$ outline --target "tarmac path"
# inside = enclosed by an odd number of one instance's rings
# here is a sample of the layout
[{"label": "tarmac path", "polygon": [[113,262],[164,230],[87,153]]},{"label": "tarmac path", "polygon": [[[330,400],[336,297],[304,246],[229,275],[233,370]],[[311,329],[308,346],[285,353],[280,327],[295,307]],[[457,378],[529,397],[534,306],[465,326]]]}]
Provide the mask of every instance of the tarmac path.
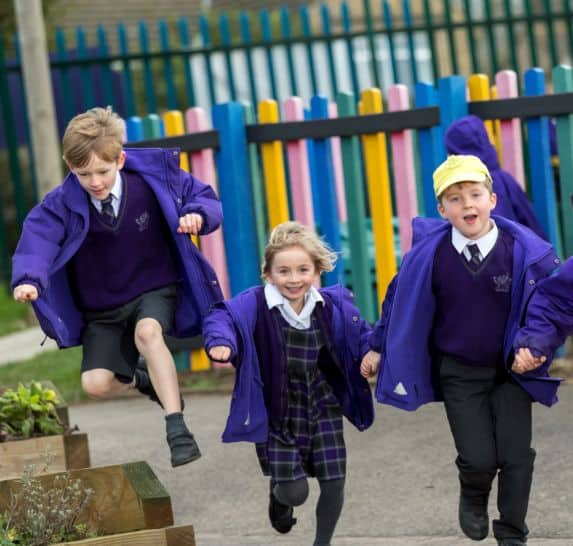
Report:
[{"label": "tarmac path", "polygon": [[[299,546],[312,544],[317,485],[312,479],[310,497],[305,505],[294,510],[299,522],[288,535],[280,535],[271,528],[267,517],[268,481],[260,472],[252,444],[223,444],[220,440],[228,409],[229,394],[186,395],[188,423],[198,439],[203,455],[198,461],[176,469],[170,468],[167,445],[164,440],[164,422],[159,407],[140,396],[70,407],[71,422],[88,434],[93,466],[144,460],[148,462],[171,495],[176,524],[194,524],[198,546]],[[455,452],[441,404],[430,404],[411,414],[376,404],[376,423],[363,434],[344,422],[349,455],[345,505],[332,546],[461,546],[475,544],[462,535],[457,522],[458,483],[454,464]],[[534,411],[534,445],[538,452],[528,519],[531,546],[573,546],[573,385],[567,384],[560,389],[560,402],[551,409],[536,404]],[[490,501],[490,517],[495,515],[495,488]],[[490,536],[482,546],[494,546],[495,540]]]}]

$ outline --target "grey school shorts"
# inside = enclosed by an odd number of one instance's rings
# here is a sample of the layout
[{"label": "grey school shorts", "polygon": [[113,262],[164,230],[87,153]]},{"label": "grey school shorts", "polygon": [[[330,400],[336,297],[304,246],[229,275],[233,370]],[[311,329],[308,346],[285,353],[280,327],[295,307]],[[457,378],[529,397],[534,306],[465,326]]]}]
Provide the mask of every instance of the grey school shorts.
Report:
[{"label": "grey school shorts", "polygon": [[83,354],[81,372],[101,368],[114,372],[120,381],[128,382],[132,379],[139,355],[134,338],[136,324],[143,318],[153,318],[161,324],[164,333],[170,330],[173,324],[176,306],[176,285],[170,285],[143,294],[124,305],[110,310],[85,313],[86,326],[82,335]]}]

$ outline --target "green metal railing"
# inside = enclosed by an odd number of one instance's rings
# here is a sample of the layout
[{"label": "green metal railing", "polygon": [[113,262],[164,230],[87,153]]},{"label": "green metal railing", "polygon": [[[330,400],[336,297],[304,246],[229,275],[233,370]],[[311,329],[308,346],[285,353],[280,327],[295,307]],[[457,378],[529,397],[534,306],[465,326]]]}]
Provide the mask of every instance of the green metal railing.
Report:
[{"label": "green metal railing", "polygon": [[[560,63],[570,63],[573,56],[573,10],[570,0],[524,0],[441,2],[402,0],[398,2],[362,0],[359,5],[341,2],[335,13],[327,4],[303,6],[295,12],[284,8],[274,11],[263,10],[257,13],[242,11],[200,16],[195,22],[182,18],[150,24],[141,22],[133,33],[122,23],[112,30],[99,26],[92,37],[80,26],[73,36],[61,29],[55,30],[51,63],[53,76],[61,90],[58,115],[63,121],[103,100],[127,117],[197,105],[208,108],[215,103],[236,100],[257,104],[260,99],[273,98],[281,100],[294,94],[306,98],[319,93],[333,98],[339,92],[349,92],[358,97],[363,88],[374,86],[386,90],[391,84],[404,83],[412,87],[417,81],[434,81],[453,73],[464,75],[481,72],[493,77],[498,70],[511,69],[521,73],[532,65],[548,70]],[[3,48],[0,53],[1,118],[6,142],[11,192],[0,185],[0,263],[6,263],[14,244],[6,225],[7,217],[14,218],[18,229],[29,204],[23,196],[23,171],[18,151],[8,79],[10,75],[22,73],[18,60],[8,67]]]}]

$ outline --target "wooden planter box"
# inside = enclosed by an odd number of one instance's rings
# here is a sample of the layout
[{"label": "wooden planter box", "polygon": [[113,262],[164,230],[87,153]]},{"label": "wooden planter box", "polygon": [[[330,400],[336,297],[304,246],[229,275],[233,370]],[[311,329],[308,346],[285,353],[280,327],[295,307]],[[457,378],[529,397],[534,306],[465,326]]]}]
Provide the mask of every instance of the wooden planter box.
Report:
[{"label": "wooden planter box", "polygon": [[[94,496],[88,513],[81,516],[80,521],[91,522],[105,535],[150,529],[159,529],[173,525],[173,515],[170,497],[147,463],[141,461],[127,464],[71,470],[69,472],[72,477],[81,479],[84,485],[94,490]],[[19,489],[19,480],[0,481],[0,513],[10,505],[11,491]],[[52,480],[62,472],[37,476],[42,482]]]},{"label": "wooden planter box", "polygon": [[146,530],[128,533],[104,536],[95,538],[56,544],[55,546],[72,546],[76,545],[95,546],[196,546],[193,525],[186,526],[176,527],[161,529]]},{"label": "wooden planter box", "polygon": [[46,436],[22,440],[0,442],[0,481],[20,477],[28,465],[34,465],[34,474],[38,476],[45,467],[48,458],[50,467],[46,470],[50,473],[59,472],[67,470],[85,468],[90,466],[90,459],[87,433],[75,433],[71,434]]}]

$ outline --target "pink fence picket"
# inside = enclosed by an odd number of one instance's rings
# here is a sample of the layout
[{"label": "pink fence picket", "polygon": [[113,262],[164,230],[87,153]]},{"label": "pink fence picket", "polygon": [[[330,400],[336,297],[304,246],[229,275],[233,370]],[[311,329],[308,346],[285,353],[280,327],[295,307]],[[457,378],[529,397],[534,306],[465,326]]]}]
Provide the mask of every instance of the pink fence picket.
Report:
[{"label": "pink fence picket", "polygon": [[[521,126],[521,120],[515,117],[514,119],[500,120],[500,134],[502,162],[503,168],[512,174],[525,191],[525,179],[523,157]],[[518,87],[517,76],[515,72],[510,70],[505,70],[497,73],[495,78],[498,97],[500,99],[514,98],[518,96]]]},{"label": "pink fence picket", "polygon": [[[229,281],[228,276],[224,242],[222,229],[218,229],[214,233],[200,237],[201,250],[205,257],[213,267],[218,277],[225,298],[230,297]],[[194,152],[190,154],[193,174],[201,181],[212,186],[216,193],[218,193],[213,153],[212,149],[204,149],[198,152]],[[186,124],[188,132],[198,132],[210,129],[208,125],[205,113],[200,107],[191,108],[186,111]]]},{"label": "pink fence picket", "polygon": [[[337,208],[340,223],[346,223],[348,218],[345,193],[343,169],[341,145],[339,137],[332,137],[331,141],[332,159],[334,171],[335,186],[337,198]],[[338,109],[336,103],[329,103],[329,117],[334,118],[338,117]]]},{"label": "pink fence picket", "polygon": [[[418,215],[418,210],[414,159],[411,129],[397,132],[392,132],[390,136],[394,170],[394,183],[402,256],[411,248],[412,239],[411,220]],[[388,91],[388,103],[389,111],[410,110],[408,94],[408,88],[401,83],[390,87]]]},{"label": "pink fence picket", "polygon": [[[312,197],[312,193],[307,145],[303,139],[296,141],[290,141],[286,143],[286,152],[290,178],[290,185],[294,219],[310,227],[314,228],[315,223]],[[302,99],[298,97],[292,97],[284,100],[284,115],[285,121],[304,121],[304,105]]]}]

